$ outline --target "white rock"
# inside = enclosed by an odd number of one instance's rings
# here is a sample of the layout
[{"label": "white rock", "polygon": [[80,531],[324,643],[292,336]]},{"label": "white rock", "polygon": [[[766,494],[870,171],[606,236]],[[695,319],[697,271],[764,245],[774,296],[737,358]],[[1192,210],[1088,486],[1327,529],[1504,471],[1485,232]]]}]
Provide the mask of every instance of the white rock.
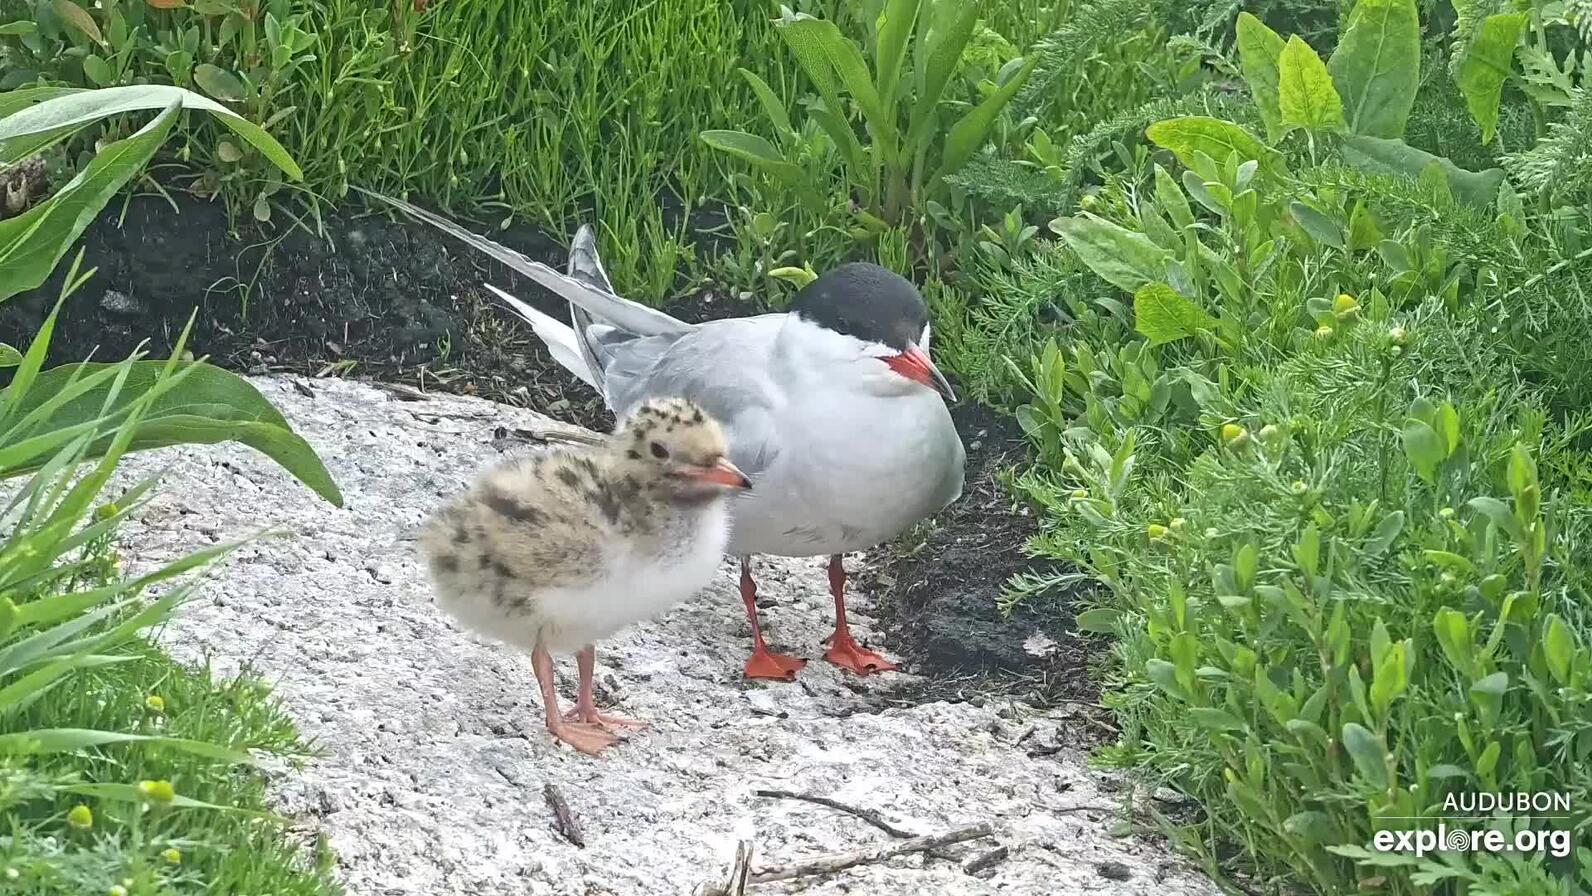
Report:
[{"label": "white rock", "polygon": [[[273,800],[305,827],[324,831],[337,853],[349,894],[609,893],[640,896],[686,893],[731,858],[737,838],[754,837],[757,865],[785,863],[883,842],[888,836],[850,816],[810,804],[751,797],[759,786],[821,794],[882,812],[908,831],[935,832],[982,821],[997,820],[1012,854],[984,878],[967,876],[956,863],[921,857],[855,869],[832,878],[758,888],[758,893],[1111,894],[1217,894],[1218,889],[1160,843],[1107,835],[1112,813],[1064,813],[1080,803],[1113,803],[1082,756],[1070,751],[1036,759],[991,730],[995,709],[942,703],[887,709],[886,694],[906,676],[868,678],[854,691],[819,657],[832,622],[821,561],[760,558],[760,592],[774,603],[762,616],[774,646],[812,659],[798,684],[745,683],[739,673],[750,644],[731,562],[701,596],[598,648],[599,678],[617,683],[618,710],[654,724],[596,761],[575,754],[547,738],[529,659],[463,636],[436,612],[413,542],[413,529],[438,500],[497,454],[490,446],[496,426],[539,426],[533,413],[462,397],[403,403],[362,384],[322,379],[308,399],[282,378],[255,381],[321,455],[346,496],[345,509],[332,508],[262,457],[236,445],[168,449],[128,459],[123,482],[169,467],[165,490],[125,529],[124,556],[154,565],[218,538],[245,538],[271,526],[289,532],[232,556],[163,636],[180,659],[211,657],[222,674],[248,668],[272,682],[287,711],[324,754],[297,773],[273,766]],[[556,783],[584,828],[584,850],[554,833],[542,793]],[[1110,860],[1133,869],[1130,881],[1106,880],[1095,869]],[[566,700],[573,691],[574,663],[562,660]],[[986,841],[961,847],[963,859],[995,845]]]}]

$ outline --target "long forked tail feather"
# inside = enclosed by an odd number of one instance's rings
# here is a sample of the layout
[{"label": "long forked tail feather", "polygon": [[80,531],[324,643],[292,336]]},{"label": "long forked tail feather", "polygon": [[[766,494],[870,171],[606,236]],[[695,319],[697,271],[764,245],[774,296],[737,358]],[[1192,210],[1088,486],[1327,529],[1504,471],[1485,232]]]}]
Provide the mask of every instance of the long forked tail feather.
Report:
[{"label": "long forked tail feather", "polygon": [[552,357],[562,366],[591,386],[601,391],[601,387],[582,341],[571,327],[539,311],[492,284],[485,284],[509,309],[528,323],[539,338],[546,344]]},{"label": "long forked tail feather", "polygon": [[[583,224],[578,229],[571,243],[568,264],[568,274],[571,278],[581,280],[602,291],[612,293],[613,289],[598,255],[595,232],[591,226]],[[604,368],[591,341],[594,320],[588,311],[571,302],[570,307],[573,334],[580,356],[590,371],[601,372]]]},{"label": "long forked tail feather", "polygon": [[628,332],[640,335],[656,335],[688,332],[692,326],[661,312],[624,299],[580,279],[562,274],[515,251],[471,232],[449,220],[401,200],[355,186],[356,191],[388,204],[460,240],[546,288],[600,320]]}]

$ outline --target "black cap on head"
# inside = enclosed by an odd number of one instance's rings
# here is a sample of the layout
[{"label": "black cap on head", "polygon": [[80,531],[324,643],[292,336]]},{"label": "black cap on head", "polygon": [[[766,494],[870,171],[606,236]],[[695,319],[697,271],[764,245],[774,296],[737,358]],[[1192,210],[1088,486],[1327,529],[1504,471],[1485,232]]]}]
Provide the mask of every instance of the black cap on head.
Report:
[{"label": "black cap on head", "polygon": [[827,272],[801,289],[793,300],[789,311],[808,321],[867,342],[881,343],[898,350],[904,350],[920,338],[928,322],[928,309],[917,288],[908,280],[881,266],[859,262],[842,265]]}]

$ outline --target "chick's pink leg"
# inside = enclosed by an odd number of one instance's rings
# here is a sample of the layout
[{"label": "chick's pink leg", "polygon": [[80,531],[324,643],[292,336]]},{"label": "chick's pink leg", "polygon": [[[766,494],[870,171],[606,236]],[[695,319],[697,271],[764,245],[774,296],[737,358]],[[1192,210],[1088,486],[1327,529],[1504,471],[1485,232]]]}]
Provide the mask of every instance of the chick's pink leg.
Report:
[{"label": "chick's pink leg", "polygon": [[595,651],[593,645],[587,645],[576,654],[579,673],[579,688],[576,707],[563,715],[565,721],[588,723],[607,729],[616,728],[640,729],[646,727],[646,723],[617,715],[606,714],[599,711],[594,700],[594,677]]},{"label": "chick's pink leg", "polygon": [[617,742],[616,737],[594,725],[578,721],[567,721],[559,714],[552,658],[544,646],[538,644],[532,654],[533,666],[543,698],[546,715],[546,727],[555,738],[569,744],[579,751],[588,755],[596,756],[605,748]]},{"label": "chick's pink leg", "polygon": [[753,636],[753,655],[745,664],[745,674],[746,678],[794,681],[797,672],[805,666],[805,660],[771,652],[767,646],[760,628],[756,603],[756,585],[752,577],[748,558],[741,558],[740,589]]},{"label": "chick's pink leg", "polygon": [[846,575],[840,555],[833,555],[828,570],[831,589],[836,609],[836,631],[824,641],[830,645],[824,657],[827,661],[860,675],[896,670],[898,666],[877,653],[866,649],[857,644],[850,633],[846,617],[844,598]]}]

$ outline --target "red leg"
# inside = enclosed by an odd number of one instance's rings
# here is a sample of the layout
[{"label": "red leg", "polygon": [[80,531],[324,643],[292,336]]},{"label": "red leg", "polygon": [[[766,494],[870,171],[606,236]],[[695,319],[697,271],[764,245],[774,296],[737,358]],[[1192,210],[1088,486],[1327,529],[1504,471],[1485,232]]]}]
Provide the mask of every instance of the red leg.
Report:
[{"label": "red leg", "polygon": [[577,706],[562,716],[565,721],[586,723],[610,730],[617,728],[637,729],[646,727],[646,723],[616,715],[605,714],[599,711],[594,700],[594,677],[595,651],[593,645],[587,645],[576,654],[579,673],[579,685]]},{"label": "red leg", "polygon": [[866,649],[857,644],[849,631],[844,602],[846,576],[841,555],[833,555],[828,570],[831,589],[836,605],[836,631],[824,641],[830,645],[825,655],[826,660],[859,675],[867,675],[875,672],[894,671],[899,667],[877,653]]},{"label": "red leg", "polygon": [[559,714],[552,658],[543,645],[538,644],[532,654],[533,666],[543,698],[548,730],[555,738],[569,744],[579,751],[588,755],[596,756],[605,748],[617,742],[616,737],[594,725],[577,721],[567,721]]},{"label": "red leg", "polygon": [[797,672],[806,664],[803,660],[769,651],[760,628],[756,604],[756,586],[752,577],[748,558],[742,558],[740,588],[747,615],[752,629],[754,643],[752,656],[745,665],[745,676],[749,678],[794,681]]}]

